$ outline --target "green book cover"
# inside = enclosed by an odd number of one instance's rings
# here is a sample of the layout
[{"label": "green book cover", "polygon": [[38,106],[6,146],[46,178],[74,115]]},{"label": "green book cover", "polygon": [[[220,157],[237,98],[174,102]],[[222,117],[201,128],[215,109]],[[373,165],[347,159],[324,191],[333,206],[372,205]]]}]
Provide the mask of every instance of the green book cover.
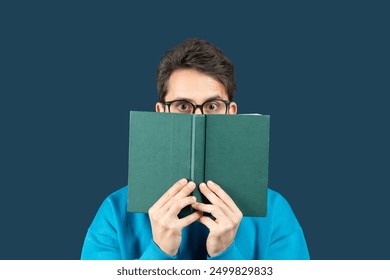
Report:
[{"label": "green book cover", "polygon": [[[128,195],[128,212],[145,212],[177,181],[182,178],[186,178],[197,184],[211,180],[220,185],[224,190],[234,201],[245,216],[266,216],[267,208],[267,199],[270,117],[266,115],[253,114],[247,115],[242,114],[234,115],[203,115],[145,112],[130,111]],[[207,203],[207,199],[195,188],[193,195],[197,196],[197,201]],[[185,216],[192,212],[191,206],[181,211],[180,216]]]}]

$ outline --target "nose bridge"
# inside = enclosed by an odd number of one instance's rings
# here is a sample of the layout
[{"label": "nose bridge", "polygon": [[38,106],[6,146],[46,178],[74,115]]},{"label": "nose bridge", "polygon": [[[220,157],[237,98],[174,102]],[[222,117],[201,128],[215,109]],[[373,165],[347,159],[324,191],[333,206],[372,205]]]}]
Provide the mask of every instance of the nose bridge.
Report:
[{"label": "nose bridge", "polygon": [[202,105],[196,105],[195,108],[194,114],[203,114],[202,109]]}]

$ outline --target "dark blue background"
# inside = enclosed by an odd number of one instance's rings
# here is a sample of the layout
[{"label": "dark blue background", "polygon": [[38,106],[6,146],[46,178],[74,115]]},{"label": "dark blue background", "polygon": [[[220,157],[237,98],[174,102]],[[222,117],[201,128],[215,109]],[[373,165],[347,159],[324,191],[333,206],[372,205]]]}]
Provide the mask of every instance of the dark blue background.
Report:
[{"label": "dark blue background", "polygon": [[389,196],[389,100],[389,7],[381,2],[336,1],[319,3],[290,1],[286,2],[229,4],[223,1],[146,1],[134,5],[131,1],[83,2],[31,1],[26,3],[13,1],[13,5],[0,3],[0,75],[1,168],[0,185],[0,259],[78,259],[86,231],[103,199],[113,191],[127,185],[128,110],[153,110],[157,97],[155,82],[156,67],[164,51],[193,36],[209,40],[221,48],[235,64],[238,87],[236,99],[240,113],[260,112],[271,116],[270,186],[283,194],[291,204],[304,230],[312,258],[317,259],[390,259]]}]

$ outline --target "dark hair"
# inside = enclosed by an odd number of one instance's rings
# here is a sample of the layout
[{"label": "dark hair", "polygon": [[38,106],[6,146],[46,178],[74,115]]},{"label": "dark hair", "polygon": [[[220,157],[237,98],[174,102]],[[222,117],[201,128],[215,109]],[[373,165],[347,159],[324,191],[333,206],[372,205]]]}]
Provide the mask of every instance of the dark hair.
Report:
[{"label": "dark hair", "polygon": [[234,67],[231,62],[221,50],[212,44],[204,40],[196,39],[189,39],[174,48],[167,51],[160,61],[157,71],[157,87],[159,99],[160,102],[163,102],[168,90],[168,81],[171,75],[175,70],[184,69],[193,69],[212,77],[223,84],[228,95],[228,99],[232,101],[235,93],[236,87],[234,72]]}]

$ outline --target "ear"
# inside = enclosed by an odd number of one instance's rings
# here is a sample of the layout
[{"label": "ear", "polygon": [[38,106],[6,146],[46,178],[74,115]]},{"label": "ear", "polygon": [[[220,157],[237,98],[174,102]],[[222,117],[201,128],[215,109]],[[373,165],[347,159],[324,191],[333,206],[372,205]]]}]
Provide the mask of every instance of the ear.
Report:
[{"label": "ear", "polygon": [[237,104],[235,102],[231,102],[229,108],[228,113],[231,114],[237,114],[237,109],[238,111]]},{"label": "ear", "polygon": [[157,102],[155,106],[156,113],[157,112],[165,112],[165,105],[159,102]]}]

